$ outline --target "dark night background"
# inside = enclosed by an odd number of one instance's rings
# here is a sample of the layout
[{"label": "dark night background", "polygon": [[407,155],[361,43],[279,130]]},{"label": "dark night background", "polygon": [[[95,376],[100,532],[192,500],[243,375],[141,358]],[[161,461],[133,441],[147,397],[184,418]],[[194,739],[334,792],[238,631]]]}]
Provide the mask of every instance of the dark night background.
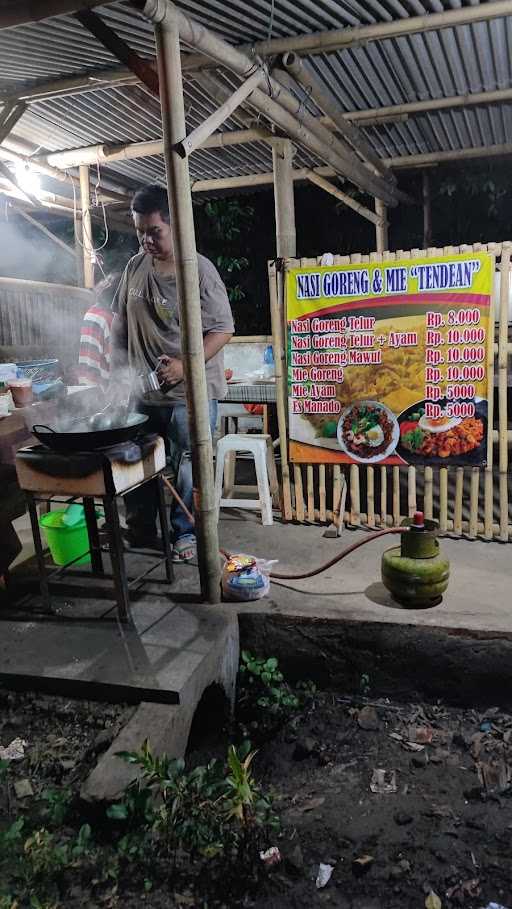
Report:
[{"label": "dark night background", "polygon": [[[270,187],[256,192],[207,200],[194,197],[194,206],[198,249],[216,263],[228,287],[238,334],[271,333],[267,284],[267,261],[275,256],[274,194]],[[493,160],[487,163],[429,168],[432,202],[432,246],[467,244],[511,239],[510,217],[509,162]],[[344,254],[372,252],[375,248],[374,226],[317,187],[300,184],[295,189],[298,256],[314,256],[327,252]],[[76,283],[75,262],[19,217],[0,208],[0,275],[62,283]],[[422,173],[418,170],[398,174],[399,186],[417,201],[415,205],[403,205],[389,212],[391,249],[421,248],[423,244]],[[105,270],[122,269],[137,247],[135,236],[113,232],[103,253]],[[71,244],[72,225],[70,220],[53,221],[47,224]],[[368,197],[358,193],[357,198],[368,206]]]}]

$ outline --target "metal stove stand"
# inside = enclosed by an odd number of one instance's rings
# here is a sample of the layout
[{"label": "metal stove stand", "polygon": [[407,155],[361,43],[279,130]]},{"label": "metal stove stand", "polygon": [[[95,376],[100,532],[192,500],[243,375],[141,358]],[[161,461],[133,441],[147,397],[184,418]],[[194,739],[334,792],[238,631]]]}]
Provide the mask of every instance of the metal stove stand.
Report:
[{"label": "metal stove stand", "polygon": [[[82,499],[89,539],[92,575],[104,576],[104,569],[95,503],[99,500],[103,504],[119,621],[132,624],[129,591],[164,562],[167,582],[172,582],[174,578],[169,529],[162,474],[166,466],[164,440],[159,436],[137,461],[128,463],[105,452],[58,455],[38,445],[20,449],[15,457],[19,484],[26,494],[37,561],[41,595],[45,609],[49,614],[53,612],[49,587],[50,580],[63,575],[65,571],[82,558],[85,552],[51,573],[47,570],[38,519],[37,504],[51,500],[67,504]],[[133,490],[147,484],[155,484],[164,555],[139,576],[129,582],[126,574],[125,555],[118,509],[119,499]]]}]

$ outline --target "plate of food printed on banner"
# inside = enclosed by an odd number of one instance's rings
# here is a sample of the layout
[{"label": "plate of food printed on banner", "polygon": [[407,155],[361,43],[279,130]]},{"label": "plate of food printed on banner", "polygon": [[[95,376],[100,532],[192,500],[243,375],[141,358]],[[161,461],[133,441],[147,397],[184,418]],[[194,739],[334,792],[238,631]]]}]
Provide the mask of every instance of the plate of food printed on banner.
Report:
[{"label": "plate of food printed on banner", "polygon": [[344,408],[339,418],[337,428],[337,437],[340,448],[350,457],[359,463],[366,464],[378,463],[391,455],[394,451],[399,440],[399,428],[396,416],[387,406],[379,402],[371,400],[359,400]]},{"label": "plate of food printed on banner", "polygon": [[[437,418],[429,418],[426,414],[428,402],[422,400],[410,406],[399,415],[398,419],[400,438],[397,448],[397,454],[407,462],[411,464],[427,462],[433,465],[445,466],[456,465],[477,465],[485,463],[487,439],[487,400],[478,397],[474,402],[474,414],[472,406],[473,402],[460,402],[458,409],[461,415],[454,416],[442,414]],[[448,401],[442,398],[438,403],[443,411],[447,407]]]}]

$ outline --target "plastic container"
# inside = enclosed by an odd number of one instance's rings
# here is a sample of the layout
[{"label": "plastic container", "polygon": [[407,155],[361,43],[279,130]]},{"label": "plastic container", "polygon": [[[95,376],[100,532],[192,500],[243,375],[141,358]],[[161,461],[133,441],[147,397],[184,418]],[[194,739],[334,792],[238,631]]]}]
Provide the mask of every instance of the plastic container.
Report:
[{"label": "plastic container", "polygon": [[11,391],[14,403],[16,407],[23,407],[32,403],[33,399],[32,379],[14,379],[9,381],[9,387]]},{"label": "plastic container", "polygon": [[39,523],[44,532],[52,558],[55,564],[61,566],[78,559],[73,563],[77,565],[90,563],[91,559],[88,533],[84,516],[77,522],[68,527],[64,521],[67,509],[58,509],[43,515],[39,518]]},{"label": "plastic container", "polygon": [[52,358],[38,361],[24,361],[16,364],[17,377],[25,379],[30,378],[35,383],[40,383],[49,382],[59,377],[59,359]]}]

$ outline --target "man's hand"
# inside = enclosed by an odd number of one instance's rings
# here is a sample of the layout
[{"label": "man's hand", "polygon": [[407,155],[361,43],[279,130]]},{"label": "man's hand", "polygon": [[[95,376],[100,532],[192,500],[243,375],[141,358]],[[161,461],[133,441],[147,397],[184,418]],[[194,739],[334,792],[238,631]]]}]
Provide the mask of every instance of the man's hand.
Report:
[{"label": "man's hand", "polygon": [[172,358],[167,356],[163,356],[159,358],[159,362],[157,368],[157,373],[159,381],[170,385],[174,385],[183,380],[184,374],[182,361],[176,358]]}]

